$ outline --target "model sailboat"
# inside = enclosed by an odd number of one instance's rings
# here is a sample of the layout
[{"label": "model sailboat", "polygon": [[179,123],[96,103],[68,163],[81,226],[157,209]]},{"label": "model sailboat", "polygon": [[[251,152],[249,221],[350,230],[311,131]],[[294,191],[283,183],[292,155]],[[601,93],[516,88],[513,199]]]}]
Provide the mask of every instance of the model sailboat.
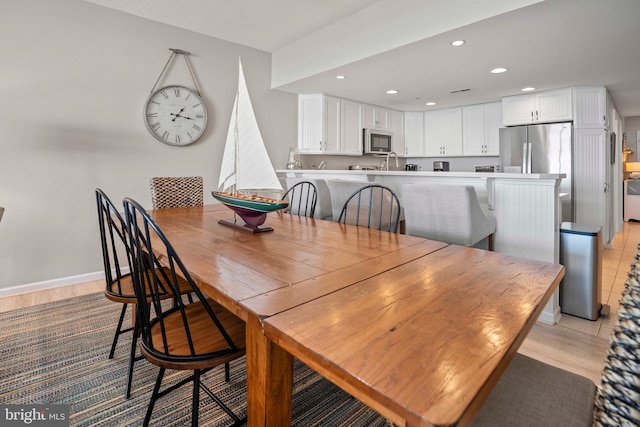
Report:
[{"label": "model sailboat", "polygon": [[221,220],[220,223],[253,232],[270,231],[270,227],[262,226],[268,213],[288,207],[287,201],[258,196],[249,194],[259,191],[266,192],[282,192],[283,190],[267,153],[252,107],[241,64],[239,59],[239,70],[238,87],[228,131],[222,162],[218,187],[218,191],[212,191],[213,197],[223,203],[237,214],[245,223],[239,223],[235,220]]}]

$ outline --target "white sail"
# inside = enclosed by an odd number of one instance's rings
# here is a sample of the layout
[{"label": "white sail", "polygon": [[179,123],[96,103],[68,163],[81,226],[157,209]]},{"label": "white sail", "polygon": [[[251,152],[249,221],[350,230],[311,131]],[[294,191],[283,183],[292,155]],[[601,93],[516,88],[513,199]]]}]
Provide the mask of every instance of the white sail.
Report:
[{"label": "white sail", "polygon": [[265,147],[254,113],[247,88],[240,60],[239,61],[239,70],[238,87],[228,131],[222,162],[219,180],[219,190],[225,191],[260,190],[282,192],[282,187],[278,179]]}]

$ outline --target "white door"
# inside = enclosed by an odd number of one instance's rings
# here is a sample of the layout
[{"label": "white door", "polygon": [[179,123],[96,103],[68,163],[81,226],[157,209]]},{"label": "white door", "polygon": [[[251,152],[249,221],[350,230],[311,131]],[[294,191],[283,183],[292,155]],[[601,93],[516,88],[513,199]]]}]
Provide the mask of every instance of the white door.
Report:
[{"label": "white door", "polygon": [[434,111],[425,112],[424,119],[425,157],[442,157],[444,148],[444,115],[443,110],[438,110]]},{"label": "white door", "polygon": [[504,126],[527,124],[534,122],[534,116],[535,104],[534,95],[530,94],[531,95],[521,95],[502,98],[502,110],[503,118],[502,122]]},{"label": "white door", "polygon": [[388,130],[389,126],[389,111],[383,108],[371,105],[365,104],[363,109],[364,113],[364,123],[365,127]]},{"label": "white door", "polygon": [[485,114],[484,105],[480,104],[478,105],[474,105],[462,107],[463,144],[463,154],[466,156],[483,156],[485,153]]},{"label": "white door", "polygon": [[349,155],[363,155],[363,150],[362,140],[363,138],[362,109],[362,104],[346,100],[342,100],[341,109],[342,118],[341,153]]},{"label": "white door", "polygon": [[484,104],[484,111],[485,123],[484,127],[485,133],[485,155],[490,156],[499,156],[499,130],[502,125],[502,103],[499,102]]},{"label": "white door", "polygon": [[444,147],[443,154],[447,156],[462,156],[462,109],[458,107],[443,110],[444,140]]},{"label": "white door", "polygon": [[575,129],[574,138],[574,173],[573,177],[574,189],[574,196],[575,222],[579,224],[601,226],[603,243],[607,244],[611,238],[609,234],[608,215],[609,207],[607,202],[610,194],[608,187],[610,187],[608,169],[608,149],[607,132],[602,129]]},{"label": "white door", "polygon": [[341,150],[341,104],[340,99],[326,96],[324,98],[325,126],[323,146],[323,153],[328,154],[340,154]]},{"label": "white door", "polygon": [[535,118],[536,122],[544,123],[564,121],[572,120],[572,93],[571,88],[538,93],[535,96],[535,101],[536,105]]},{"label": "white door", "polygon": [[403,156],[405,152],[404,123],[404,113],[399,111],[393,110],[388,110],[389,129],[392,134],[392,150],[399,156]]},{"label": "white door", "polygon": [[607,114],[607,99],[606,88],[602,86],[596,87],[578,87],[574,88],[574,101],[575,105],[574,120],[574,128],[604,128],[608,125]]},{"label": "white door", "polygon": [[300,95],[298,99],[298,152],[308,154],[320,154],[323,150],[323,101],[321,95]]},{"label": "white door", "polygon": [[404,157],[420,157],[424,156],[424,112],[405,112],[404,116],[405,134],[405,146]]}]

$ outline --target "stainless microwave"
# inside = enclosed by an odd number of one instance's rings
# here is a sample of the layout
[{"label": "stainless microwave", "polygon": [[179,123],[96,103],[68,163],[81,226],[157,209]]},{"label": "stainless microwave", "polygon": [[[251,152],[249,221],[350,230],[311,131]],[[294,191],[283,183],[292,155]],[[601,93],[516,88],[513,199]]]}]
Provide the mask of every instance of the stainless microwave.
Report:
[{"label": "stainless microwave", "polygon": [[363,138],[364,154],[386,154],[392,151],[392,133],[387,131],[368,128],[363,128]]}]

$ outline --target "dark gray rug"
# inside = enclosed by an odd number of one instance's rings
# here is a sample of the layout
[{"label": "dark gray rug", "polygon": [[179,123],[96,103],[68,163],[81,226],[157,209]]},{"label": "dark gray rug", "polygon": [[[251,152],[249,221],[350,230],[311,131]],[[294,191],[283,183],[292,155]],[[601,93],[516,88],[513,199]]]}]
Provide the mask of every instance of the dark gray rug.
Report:
[{"label": "dark gray rug", "polygon": [[[141,425],[158,369],[144,360],[136,363],[131,398],[124,400],[124,388],[130,341],[130,334],[121,336],[114,359],[107,359],[113,334],[121,306],[106,299],[99,293],[0,314],[0,404],[70,404],[70,424],[74,426],[118,426]],[[390,422],[341,390],[300,362],[295,362],[292,426],[392,426]],[[231,382],[225,383],[223,369],[210,371],[202,380],[239,416],[246,415],[246,379],[244,358],[231,364]],[[187,385],[157,401],[151,424],[158,426],[181,426],[190,424],[191,386]],[[222,426],[231,424],[231,420],[209,397],[201,392],[200,415],[200,426]],[[167,371],[163,387],[184,377],[185,372]]]}]

